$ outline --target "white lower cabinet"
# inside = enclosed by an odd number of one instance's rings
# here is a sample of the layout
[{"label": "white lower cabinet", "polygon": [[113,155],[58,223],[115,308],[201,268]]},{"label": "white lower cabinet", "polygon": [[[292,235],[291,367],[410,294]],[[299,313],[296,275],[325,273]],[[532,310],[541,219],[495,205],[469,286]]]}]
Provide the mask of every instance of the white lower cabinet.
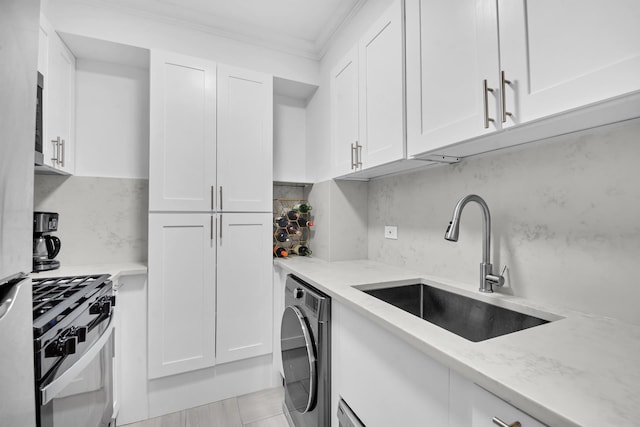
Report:
[{"label": "white lower cabinet", "polygon": [[146,274],[121,276],[113,282],[116,295],[114,378],[114,414],[117,418],[117,425],[123,425],[147,419],[149,415],[147,392],[147,360],[146,356],[147,346],[147,277]]},{"label": "white lower cabinet", "polygon": [[449,414],[449,369],[427,357],[421,352],[368,319],[333,300],[332,307],[332,426],[337,427],[338,423],[336,415],[339,396],[343,398],[367,427],[385,426],[447,426]]},{"label": "white lower cabinet", "polygon": [[215,214],[178,213],[149,213],[149,243],[148,342],[149,378],[157,378],[212,366],[215,362],[216,286],[215,264],[216,258],[215,225]]},{"label": "white lower cabinet", "polygon": [[284,373],[282,363],[282,358],[280,340],[280,334],[282,318],[285,308],[284,296],[286,284],[287,272],[278,266],[276,264],[273,269],[273,364],[274,370],[284,379]]},{"label": "white lower cabinet", "polygon": [[272,349],[272,266],[271,248],[272,242],[272,215],[268,213],[222,213],[220,217],[220,225],[218,239],[217,282],[217,339],[217,363],[225,363],[271,353]]},{"label": "white lower cabinet", "polygon": [[522,427],[544,427],[543,424],[475,384],[456,372],[440,364],[366,317],[333,300],[332,305],[332,427],[338,427],[337,412],[337,402],[341,396],[367,427],[408,426],[495,427],[499,419],[507,426],[514,426],[517,420]]},{"label": "white lower cabinet", "polygon": [[149,213],[149,317],[149,378],[158,378],[267,354],[272,351],[272,274],[271,270],[272,218],[271,213],[233,213],[211,214],[185,213]]}]

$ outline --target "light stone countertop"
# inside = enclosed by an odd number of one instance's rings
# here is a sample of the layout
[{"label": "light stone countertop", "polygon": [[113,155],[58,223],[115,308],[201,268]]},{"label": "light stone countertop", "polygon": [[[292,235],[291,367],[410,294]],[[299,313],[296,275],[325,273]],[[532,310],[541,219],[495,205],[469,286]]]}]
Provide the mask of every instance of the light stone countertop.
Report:
[{"label": "light stone countertop", "polygon": [[29,277],[36,278],[48,278],[69,276],[101,274],[109,274],[114,283],[120,278],[125,276],[147,274],[147,265],[143,263],[137,263],[133,262],[131,263],[99,264],[83,265],[75,265],[69,266],[63,265],[58,269],[35,273],[31,273]]},{"label": "light stone countertop", "polygon": [[[389,266],[368,260],[329,262],[310,257],[293,257],[273,261],[276,265],[308,282],[344,305],[362,314],[439,362],[550,426],[640,426],[640,327],[609,318],[570,311],[555,307],[541,306],[519,298],[498,293],[480,294],[477,284],[465,284]],[[387,282],[425,283],[491,303],[553,321],[544,325],[476,343],[467,340],[362,292],[353,286]]]}]

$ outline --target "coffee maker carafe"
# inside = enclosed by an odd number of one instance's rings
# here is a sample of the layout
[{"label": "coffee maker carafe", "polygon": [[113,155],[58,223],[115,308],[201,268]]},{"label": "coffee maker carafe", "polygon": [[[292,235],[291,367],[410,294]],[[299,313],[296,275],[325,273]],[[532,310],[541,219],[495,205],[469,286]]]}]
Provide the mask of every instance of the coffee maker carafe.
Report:
[{"label": "coffee maker carafe", "polygon": [[52,232],[57,231],[58,221],[58,214],[50,212],[34,212],[34,225],[33,230],[34,234],[33,243],[33,271],[36,272],[56,269],[60,267],[60,262],[54,259],[59,253],[61,246],[61,242],[59,238],[50,234]]}]

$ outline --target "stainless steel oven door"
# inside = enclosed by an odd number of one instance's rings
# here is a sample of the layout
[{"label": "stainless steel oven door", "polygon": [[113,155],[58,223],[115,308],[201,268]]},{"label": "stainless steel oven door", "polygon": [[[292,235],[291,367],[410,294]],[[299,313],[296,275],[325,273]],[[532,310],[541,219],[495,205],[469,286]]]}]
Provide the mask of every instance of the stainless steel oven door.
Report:
[{"label": "stainless steel oven door", "polygon": [[98,339],[74,364],[45,386],[39,389],[42,404],[40,408],[40,427],[84,427],[88,426],[107,427],[111,424],[113,413],[113,356],[114,352],[112,315],[108,324]]}]

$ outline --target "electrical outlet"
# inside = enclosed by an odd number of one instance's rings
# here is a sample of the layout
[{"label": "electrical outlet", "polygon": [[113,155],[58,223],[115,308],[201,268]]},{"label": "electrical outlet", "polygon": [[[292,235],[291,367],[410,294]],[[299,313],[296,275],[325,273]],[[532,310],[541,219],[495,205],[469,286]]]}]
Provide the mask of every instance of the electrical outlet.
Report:
[{"label": "electrical outlet", "polygon": [[387,239],[392,239],[397,240],[397,226],[385,226],[384,233],[384,237]]}]

